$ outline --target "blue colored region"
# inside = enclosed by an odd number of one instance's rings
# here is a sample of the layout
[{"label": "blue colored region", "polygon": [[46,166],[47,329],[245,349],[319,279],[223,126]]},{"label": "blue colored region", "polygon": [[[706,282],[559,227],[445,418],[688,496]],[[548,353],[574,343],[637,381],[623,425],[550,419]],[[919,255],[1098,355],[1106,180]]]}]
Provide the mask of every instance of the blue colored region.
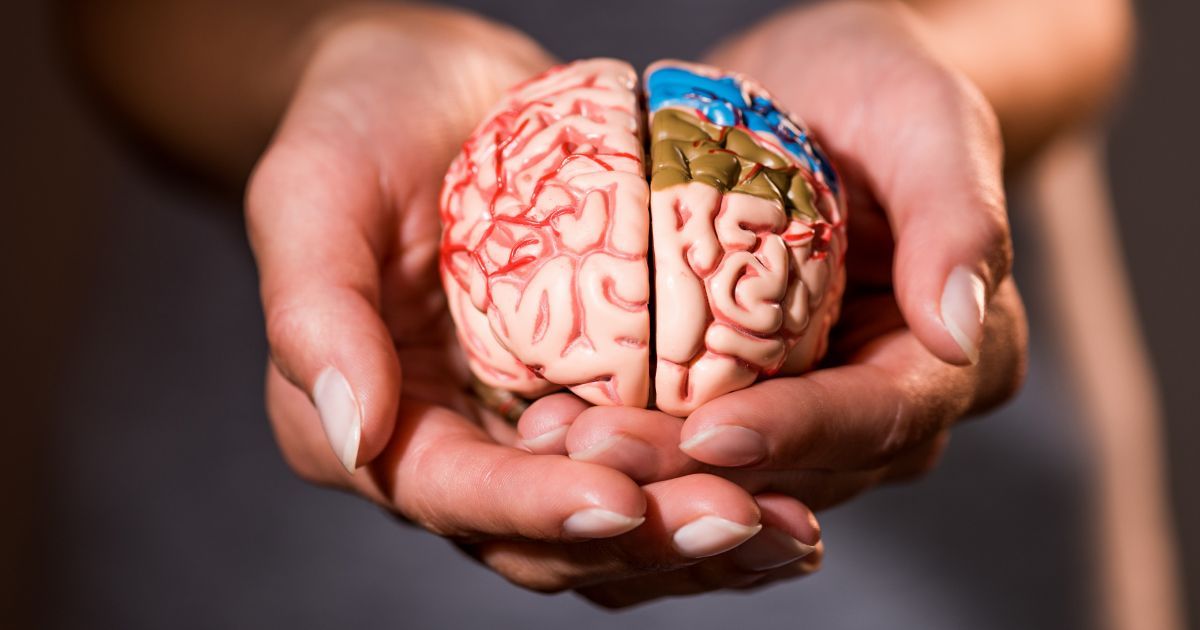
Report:
[{"label": "blue colored region", "polygon": [[669,105],[697,110],[713,123],[724,126],[741,125],[752,130],[774,135],[785,149],[808,166],[811,171],[821,173],[827,185],[836,195],[840,184],[830,162],[816,146],[811,143],[803,130],[775,107],[771,100],[756,95],[748,102],[740,84],[732,77],[713,78],[699,75],[683,68],[667,66],[656,70],[647,77],[647,95],[649,109],[651,113]]}]

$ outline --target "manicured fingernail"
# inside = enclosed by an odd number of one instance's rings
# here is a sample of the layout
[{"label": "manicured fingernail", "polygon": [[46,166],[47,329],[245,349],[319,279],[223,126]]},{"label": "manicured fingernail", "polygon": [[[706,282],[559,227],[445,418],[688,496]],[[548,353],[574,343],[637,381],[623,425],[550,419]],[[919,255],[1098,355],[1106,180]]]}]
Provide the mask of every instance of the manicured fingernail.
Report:
[{"label": "manicured fingernail", "polygon": [[704,558],[725,552],[747,541],[762,529],[762,524],[750,526],[734,522],[717,516],[708,515],[699,518],[678,529],[673,536],[674,546],[683,556],[693,558]]},{"label": "manicured fingernail", "polygon": [[650,444],[638,438],[623,434],[617,434],[608,437],[583,450],[571,453],[570,457],[575,460],[601,464],[622,472],[636,480],[649,478],[655,471],[655,450]]},{"label": "manicured fingernail", "polygon": [[979,361],[979,345],[982,335],[982,325],[984,317],[985,285],[981,277],[963,265],[953,268],[946,282],[940,302],[941,316],[945,327],[973,365]]},{"label": "manicured fingernail", "polygon": [[727,467],[751,465],[760,461],[767,455],[767,443],[763,436],[757,432],[744,427],[733,425],[719,425],[704,430],[679,444],[679,448],[695,459],[713,465]]},{"label": "manicured fingernail", "polygon": [[820,569],[823,559],[823,552],[825,548],[824,541],[820,541],[813,547],[814,552],[802,558],[802,562],[797,563],[797,568],[805,574],[812,573]]},{"label": "manicured fingernail", "polygon": [[563,532],[569,536],[580,538],[605,538],[615,536],[629,531],[644,523],[644,517],[631,517],[601,508],[586,508],[576,512],[566,519],[563,524]]},{"label": "manicured fingernail", "polygon": [[361,413],[349,384],[343,375],[333,367],[328,367],[318,377],[314,385],[313,398],[329,442],[345,468],[352,474],[357,467],[357,461],[362,425]]},{"label": "manicured fingernail", "polygon": [[810,554],[815,550],[815,546],[806,544],[777,529],[767,528],[760,533],[730,553],[730,559],[739,567],[748,571],[766,571],[789,564]]},{"label": "manicured fingernail", "polygon": [[533,453],[557,452],[560,450],[555,447],[561,443],[568,430],[568,426],[563,426],[545,432],[532,438],[522,440],[522,445],[528,450]]}]

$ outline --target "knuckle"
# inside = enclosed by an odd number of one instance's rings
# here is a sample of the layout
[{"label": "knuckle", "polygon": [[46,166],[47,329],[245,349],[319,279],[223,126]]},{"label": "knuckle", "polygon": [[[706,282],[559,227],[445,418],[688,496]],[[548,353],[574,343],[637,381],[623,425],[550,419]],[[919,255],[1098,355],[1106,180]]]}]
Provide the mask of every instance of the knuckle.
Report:
[{"label": "knuckle", "polygon": [[265,320],[267,339],[272,357],[288,379],[294,381],[295,375],[287,371],[290,363],[285,355],[289,349],[295,345],[297,339],[304,339],[309,323],[302,308],[292,301],[280,301],[268,307]]},{"label": "knuckle", "polygon": [[927,85],[927,91],[931,94],[958,119],[970,125],[969,131],[991,147],[999,148],[1002,144],[1001,127],[998,115],[979,87],[964,74],[958,70],[942,64],[933,63],[926,67],[925,77]]},{"label": "knuckle", "polygon": [[1009,279],[1001,283],[996,295],[989,306],[987,324],[990,340],[985,343],[984,354],[985,360],[980,363],[971,413],[980,413],[994,408],[1015,397],[1025,382],[1028,365],[1028,327],[1023,304],[1013,281]]},{"label": "knuckle", "polygon": [[419,503],[415,506],[406,506],[402,511],[411,521],[424,530],[436,536],[444,538],[469,538],[464,531],[452,526],[443,519],[438,517],[436,511],[430,511],[429,506]]},{"label": "knuckle", "polygon": [[883,466],[889,463],[910,447],[913,442],[919,438],[924,429],[925,421],[918,421],[918,417],[924,417],[931,413],[930,409],[914,410],[921,405],[901,399],[897,403],[888,421],[888,427],[877,447],[874,458],[869,462],[868,467],[874,467]]},{"label": "knuckle", "polygon": [[950,386],[931,387],[927,385],[909,387],[909,391],[899,397],[890,420],[890,425],[877,449],[877,455],[873,463],[878,466],[884,466],[903,456],[917,444],[927,440],[963,416],[966,411],[966,405],[961,396],[945,394],[953,390]]},{"label": "knuckle", "polygon": [[1010,228],[1003,200],[985,200],[985,204],[990,210],[982,214],[979,230],[982,243],[986,256],[987,265],[992,275],[990,286],[997,287],[1011,272],[1013,261],[1013,248]]},{"label": "knuckle", "polygon": [[439,537],[462,539],[470,538],[472,533],[455,525],[455,520],[447,511],[443,503],[437,501],[437,497],[445,495],[444,489],[430,482],[440,476],[426,472],[438,469],[430,460],[437,456],[436,448],[432,443],[422,442],[413,445],[410,451],[406,453],[399,463],[393,486],[390,491],[391,499],[407,517],[423,529]]},{"label": "knuckle", "polygon": [[247,183],[243,201],[246,213],[246,218],[252,242],[258,242],[255,236],[261,233],[260,227],[265,227],[267,214],[281,194],[287,191],[287,183],[290,173],[295,170],[297,152],[291,151],[282,142],[276,142],[271,145],[254,166]]},{"label": "knuckle", "polygon": [[1022,352],[1010,369],[1004,369],[1001,373],[990,405],[994,407],[1012,399],[1017,395],[1023,386],[1027,375],[1026,355]]}]

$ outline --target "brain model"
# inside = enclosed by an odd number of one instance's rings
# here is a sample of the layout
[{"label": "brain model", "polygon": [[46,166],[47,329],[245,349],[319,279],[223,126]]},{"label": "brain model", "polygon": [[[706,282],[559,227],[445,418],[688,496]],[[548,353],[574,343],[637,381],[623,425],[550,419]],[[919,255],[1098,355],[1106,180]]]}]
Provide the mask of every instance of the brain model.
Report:
[{"label": "brain model", "polygon": [[561,66],[512,89],[476,130],[448,171],[440,203],[444,228],[441,265],[450,310],[473,374],[489,388],[531,399],[565,387],[595,405],[653,406],[681,417],[711,399],[767,377],[808,371],[824,353],[829,329],[837,318],[844,282],[844,204],[834,170],[802,126],[777,108],[763,89],[747,78],[692,64],[659,61],[645,72],[645,115],[634,70],[623,62],[599,58]]}]

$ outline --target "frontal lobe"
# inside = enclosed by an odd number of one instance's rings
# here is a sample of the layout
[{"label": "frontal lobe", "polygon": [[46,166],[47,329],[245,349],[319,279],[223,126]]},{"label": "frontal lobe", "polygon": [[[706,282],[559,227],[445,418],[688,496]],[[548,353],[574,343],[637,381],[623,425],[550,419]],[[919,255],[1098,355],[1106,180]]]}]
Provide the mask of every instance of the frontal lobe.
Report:
[{"label": "frontal lobe", "polygon": [[649,351],[648,187],[644,170],[635,73],[626,63],[599,58],[558,67],[514,89],[491,113],[468,140],[447,174],[441,202],[443,230],[441,270],[452,316],[473,373],[488,386],[534,398],[564,385],[589,402],[645,407],[649,402]]},{"label": "frontal lobe", "polygon": [[645,82],[650,121],[651,213],[655,292],[655,403],[662,411],[683,416],[716,396],[748,386],[759,378],[808,370],[824,355],[828,333],[838,315],[844,283],[844,205],[835,171],[801,126],[777,107],[765,90],[744,77],[693,64],[661,62],[647,69]]}]

